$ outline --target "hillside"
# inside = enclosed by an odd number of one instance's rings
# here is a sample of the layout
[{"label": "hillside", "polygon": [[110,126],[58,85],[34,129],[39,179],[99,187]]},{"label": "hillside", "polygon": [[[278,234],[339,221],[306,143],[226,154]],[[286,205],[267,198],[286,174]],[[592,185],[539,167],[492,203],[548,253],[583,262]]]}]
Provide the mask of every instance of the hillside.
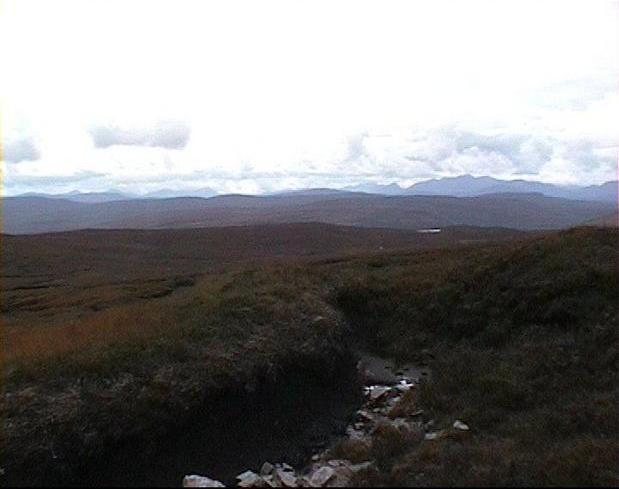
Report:
[{"label": "hillside", "polygon": [[[327,442],[320,428],[334,412],[315,401],[339,399],[344,407],[354,402],[356,385],[345,367],[359,345],[397,360],[427,363],[433,375],[397,405],[414,431],[418,419],[439,435],[432,441],[389,426],[373,432],[369,447],[347,442],[332,450],[337,457],[368,458],[373,463],[354,477],[357,485],[616,485],[619,479],[615,460],[619,456],[616,389],[619,274],[616,228],[584,228],[503,242],[332,258],[283,263],[251,263],[204,273],[173,293],[107,305],[67,321],[47,308],[48,324],[28,323],[27,317],[3,331],[5,392],[1,406],[6,442],[2,447],[3,483],[178,483],[184,474],[197,472],[228,480],[230,476],[269,460],[305,460],[312,453],[298,447]],[[10,259],[15,269],[48,268],[56,253],[34,257],[25,252]],[[78,232],[44,237],[58,240],[58,251]],[[450,429],[454,419],[463,419],[471,429],[461,433]],[[115,261],[114,254],[101,253],[96,268]],[[83,243],[103,249],[105,240],[85,237]],[[300,430],[310,438],[295,445]],[[242,423],[221,423],[232,417]],[[162,251],[172,245],[159,241]]]},{"label": "hillside", "polygon": [[610,214],[616,210],[616,204],[580,201],[546,197],[539,194],[493,194],[475,197],[407,196],[387,196],[358,193],[313,193],[309,192],[264,196],[225,195],[207,199],[191,198],[130,200],[87,204],[59,199],[49,199],[33,197],[13,197],[3,199],[4,218],[3,231],[8,234],[54,232],[89,228],[110,229],[143,229],[213,227],[279,223],[316,222],[348,226],[414,229],[459,226],[505,227],[516,229],[558,229],[580,224]]},{"label": "hillside", "polygon": [[148,230],[90,230],[34,235],[2,236],[1,264],[3,272],[1,312],[6,325],[24,321],[47,322],[89,313],[115,305],[167,295],[181,287],[193,284],[196,278],[205,273],[276,262],[298,262],[368,253],[380,254],[394,251],[456,246],[465,243],[471,244],[527,236],[523,232],[499,228],[448,228],[437,234],[424,234],[409,230],[359,228],[307,223],[220,228]]}]

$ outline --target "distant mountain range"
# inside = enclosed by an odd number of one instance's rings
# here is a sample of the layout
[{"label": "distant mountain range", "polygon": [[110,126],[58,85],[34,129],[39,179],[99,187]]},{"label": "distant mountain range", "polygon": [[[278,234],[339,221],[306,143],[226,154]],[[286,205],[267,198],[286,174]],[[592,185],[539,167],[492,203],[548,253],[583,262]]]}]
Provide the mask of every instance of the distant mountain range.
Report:
[{"label": "distant mountain range", "polygon": [[266,196],[226,195],[206,199],[190,197],[160,199],[144,198],[93,203],[78,202],[61,198],[51,198],[32,196],[3,198],[3,233],[14,234],[52,232],[90,228],[109,229],[129,229],[188,228],[313,222],[348,226],[411,229],[441,228],[447,226],[466,226],[499,227],[525,230],[563,228],[597,220],[613,214],[617,209],[616,204],[608,202],[573,200],[545,196],[539,193],[505,193],[466,197],[423,195],[390,196],[347,191],[319,192],[305,191]]},{"label": "distant mountain range", "polygon": [[[486,176],[476,177],[469,175],[428,180],[417,183],[407,188],[401,187],[395,183],[384,185],[369,183],[347,186],[342,189],[320,188],[312,188],[296,190],[286,190],[269,194],[274,196],[289,195],[314,195],[331,196],[347,192],[394,196],[417,195],[433,195],[463,197],[470,197],[500,193],[538,193],[546,196],[566,199],[618,203],[618,181],[611,181],[600,185],[584,186],[571,185],[565,186],[525,180],[501,180]],[[162,189],[141,195],[112,190],[101,192],[84,193],[77,191],[61,194],[28,193],[19,195],[19,197],[33,197],[60,198],[76,202],[95,203],[137,199],[161,199],[185,197],[211,198],[220,194],[209,187],[193,190]]]},{"label": "distant mountain range", "polygon": [[546,196],[575,200],[610,202],[616,203],[618,198],[618,181],[611,181],[600,185],[584,186],[564,186],[525,180],[501,180],[486,176],[476,177],[469,175],[429,180],[417,183],[407,188],[403,188],[394,183],[386,185],[370,184],[364,184],[346,187],[345,190],[388,195],[438,195],[462,197],[469,197],[499,193],[539,193]]},{"label": "distant mountain range", "polygon": [[611,202],[617,203],[618,189],[618,181],[611,181],[600,185],[584,186],[562,186],[534,181],[518,180],[501,180],[490,177],[475,177],[467,175],[457,177],[437,179],[420,182],[404,190],[403,193],[411,195],[427,195],[476,196],[497,193],[538,193],[551,197],[557,197],[566,199]]},{"label": "distant mountain range", "polygon": [[387,195],[403,195],[407,193],[407,189],[402,188],[396,183],[389,184],[385,185],[376,184],[372,183],[367,183],[365,184],[361,184],[345,187],[344,190],[355,192],[360,192],[376,194]]},{"label": "distant mountain range", "polygon": [[18,195],[17,197],[39,197],[51,199],[62,199],[75,202],[90,203],[99,203],[138,199],[160,199],[184,197],[190,197],[209,198],[218,195],[218,191],[208,188],[193,190],[183,190],[163,189],[151,192],[141,195],[113,190],[98,192],[86,192],[74,191],[58,194],[52,194],[31,192]]}]

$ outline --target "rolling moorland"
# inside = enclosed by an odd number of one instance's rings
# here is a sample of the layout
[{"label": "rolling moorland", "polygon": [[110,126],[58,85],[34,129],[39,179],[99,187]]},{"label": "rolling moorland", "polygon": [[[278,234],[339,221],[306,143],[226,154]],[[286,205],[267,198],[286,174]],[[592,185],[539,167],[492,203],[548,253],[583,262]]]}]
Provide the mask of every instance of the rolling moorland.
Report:
[{"label": "rolling moorland", "polygon": [[[93,230],[30,236],[2,236],[3,397],[1,406],[5,443],[1,444],[2,484],[87,484],[177,485],[187,473],[202,473],[229,482],[246,468],[256,469],[266,460],[303,464],[312,453],[312,445],[333,443],[332,457],[374,462],[354,476],[353,485],[576,485],[616,485],[619,481],[618,460],[617,341],[619,284],[618,229],[587,227],[558,231],[530,232],[464,227],[427,235],[412,231],[331,226],[323,224],[282,224],[250,227],[164,230]],[[369,441],[332,440],[334,418],[346,419],[359,404],[353,364],[360,349],[402,362],[427,363],[433,374],[398,403],[399,416],[421,416],[445,434],[432,442],[389,426],[373,431]],[[465,420],[471,431],[449,430],[454,418]]]},{"label": "rolling moorland", "polygon": [[436,196],[389,196],[376,194],[315,190],[263,196],[226,195],[209,198],[138,199],[88,203],[57,198],[35,197],[9,197],[2,200],[4,214],[3,233],[11,234],[55,232],[90,228],[107,229],[148,229],[214,227],[266,224],[321,222],[335,225],[379,228],[410,229],[453,226],[505,227],[524,230],[565,228],[614,214],[617,208],[616,201],[588,201],[551,197],[538,193],[510,193],[488,194],[470,197]]}]

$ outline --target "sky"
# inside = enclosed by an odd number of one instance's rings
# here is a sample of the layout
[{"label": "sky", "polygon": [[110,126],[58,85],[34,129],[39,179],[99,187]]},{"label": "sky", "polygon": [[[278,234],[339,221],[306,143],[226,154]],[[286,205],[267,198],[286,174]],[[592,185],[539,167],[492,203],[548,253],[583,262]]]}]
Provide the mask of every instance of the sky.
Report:
[{"label": "sky", "polygon": [[307,187],[341,187],[362,183],[398,183],[404,187],[421,180],[466,174],[528,179],[561,184],[596,184],[617,178],[619,95],[619,1],[433,0],[228,1],[148,0],[0,0],[0,104],[4,195],[35,191],[53,192],[119,190],[142,193],[164,188],[183,189],[212,188],[220,192],[259,193]]}]

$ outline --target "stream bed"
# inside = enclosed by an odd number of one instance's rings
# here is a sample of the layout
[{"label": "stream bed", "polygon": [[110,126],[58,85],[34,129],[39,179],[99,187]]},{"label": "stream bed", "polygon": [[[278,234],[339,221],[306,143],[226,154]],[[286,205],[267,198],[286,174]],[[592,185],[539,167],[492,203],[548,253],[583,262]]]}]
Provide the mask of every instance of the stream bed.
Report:
[{"label": "stream bed", "polygon": [[196,474],[203,475],[233,487],[238,483],[237,476],[246,471],[259,472],[265,462],[284,464],[304,470],[339,439],[350,436],[360,409],[364,406],[372,389],[413,381],[417,382],[428,373],[409,366],[398,367],[390,361],[374,356],[363,354],[347,357],[339,362],[335,373],[326,374],[318,369],[291,369],[282,373],[275,381],[263,382],[250,390],[241,385],[212,399],[186,423],[170,435],[145,441],[128,442],[100,460],[91,460],[68,479],[49,482],[75,486],[181,486],[184,476]]}]

